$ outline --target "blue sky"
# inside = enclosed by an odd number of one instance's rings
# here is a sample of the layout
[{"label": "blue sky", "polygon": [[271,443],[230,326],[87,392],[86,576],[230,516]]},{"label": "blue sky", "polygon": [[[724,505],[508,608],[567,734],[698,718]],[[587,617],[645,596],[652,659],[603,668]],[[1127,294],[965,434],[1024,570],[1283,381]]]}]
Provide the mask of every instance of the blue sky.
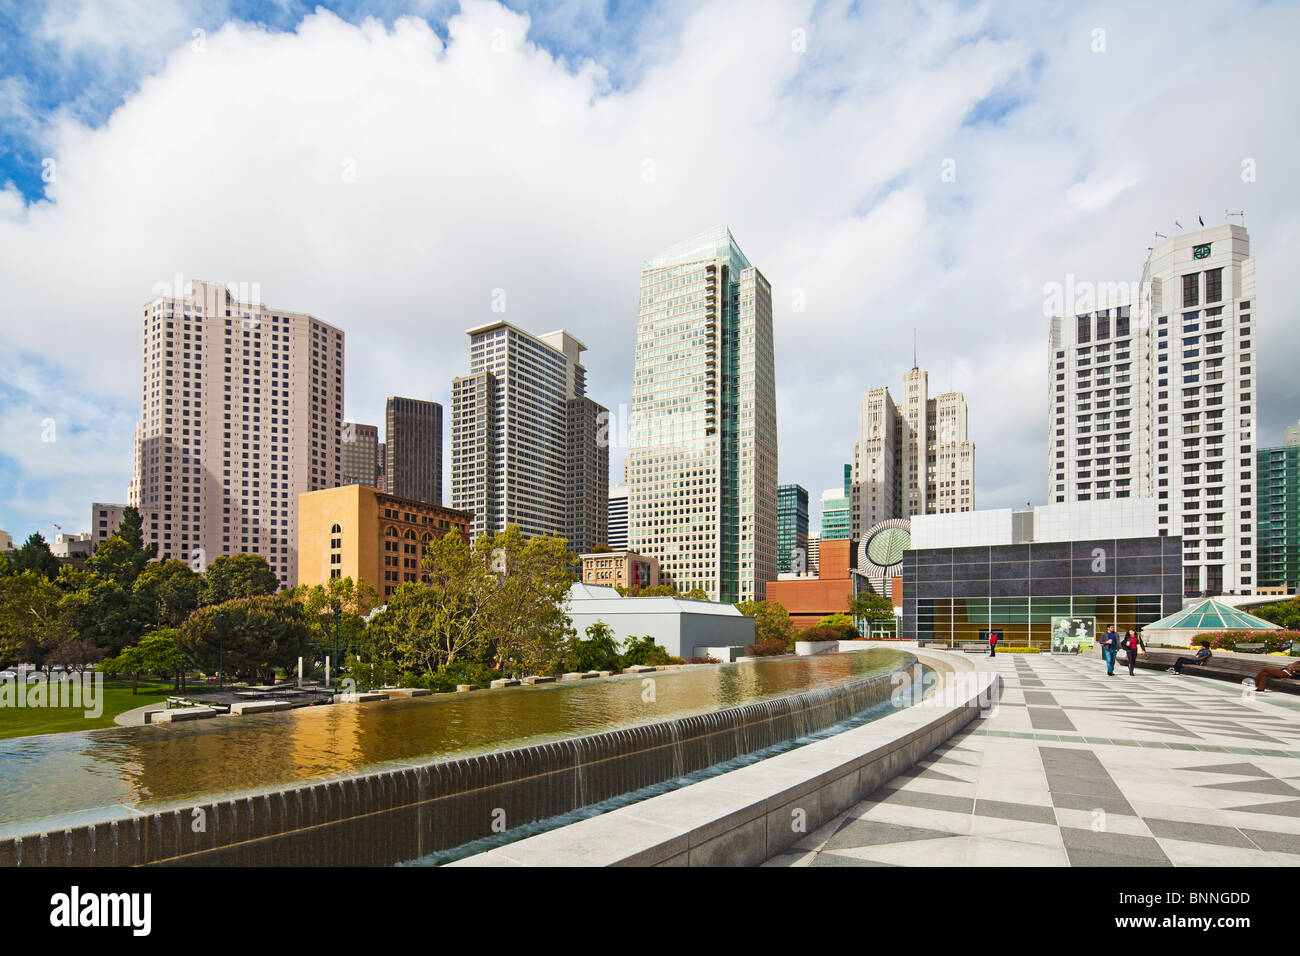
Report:
[{"label": "blue sky", "polygon": [[[1160,8],[1126,3],[885,3],[658,0],[654,2],[243,3],[196,0],[0,0],[0,418],[0,527],[15,535],[87,527],[91,501],[125,501],[139,399],[138,306],[173,276],[256,282],[266,304],[314,313],[348,335],[347,418],[378,423],[392,392],[443,401],[468,362],[464,330],[486,319],[493,289],[509,291],[509,320],[539,334],[563,327],[588,344],[589,394],[616,412],[629,401],[639,262],[676,240],[724,222],[774,286],[781,481],[802,483],[816,502],[851,455],[861,392],[899,382],[912,360],[912,328],[933,390],[965,390],[976,451],[976,507],[1040,503],[1046,495],[1044,285],[1072,275],[1096,282],[1136,281],[1153,235],[1244,208],[1259,268],[1261,443],[1269,444],[1300,417],[1295,310],[1280,284],[1300,249],[1300,193],[1294,179],[1300,75],[1288,43],[1300,30],[1300,5],[1188,3],[1171,19]],[[624,450],[613,449],[610,477],[619,475]]]}]

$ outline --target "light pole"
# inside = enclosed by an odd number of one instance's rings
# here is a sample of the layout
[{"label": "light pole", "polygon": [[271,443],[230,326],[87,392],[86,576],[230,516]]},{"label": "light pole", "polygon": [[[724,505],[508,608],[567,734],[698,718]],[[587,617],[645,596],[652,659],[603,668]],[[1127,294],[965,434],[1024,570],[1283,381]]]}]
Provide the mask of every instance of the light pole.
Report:
[{"label": "light pole", "polygon": [[334,654],[333,658],[334,668],[334,672],[331,676],[331,687],[334,678],[336,677],[339,666],[338,646],[339,642],[339,630],[341,614],[341,609],[340,605],[336,603],[333,607],[334,627]]},{"label": "light pole", "polygon": [[226,623],[226,613],[224,609],[219,609],[217,613],[218,618],[219,646],[219,690],[224,690],[223,660],[224,652],[224,640]]}]

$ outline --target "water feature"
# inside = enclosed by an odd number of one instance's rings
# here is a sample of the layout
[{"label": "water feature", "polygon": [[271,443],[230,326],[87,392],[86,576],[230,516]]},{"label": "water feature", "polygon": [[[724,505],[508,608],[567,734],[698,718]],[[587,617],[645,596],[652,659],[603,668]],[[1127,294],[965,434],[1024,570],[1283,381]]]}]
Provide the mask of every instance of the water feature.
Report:
[{"label": "water feature", "polygon": [[889,698],[889,673],[912,664],[912,656],[888,648],[862,652],[689,669],[553,685],[328,707],[176,725],[102,730],[0,741],[0,837],[46,833],[47,840],[0,840],[0,864],[54,862],[394,862],[457,845],[490,833],[492,811],[500,811],[510,827],[552,816],[695,771],[827,726]]}]

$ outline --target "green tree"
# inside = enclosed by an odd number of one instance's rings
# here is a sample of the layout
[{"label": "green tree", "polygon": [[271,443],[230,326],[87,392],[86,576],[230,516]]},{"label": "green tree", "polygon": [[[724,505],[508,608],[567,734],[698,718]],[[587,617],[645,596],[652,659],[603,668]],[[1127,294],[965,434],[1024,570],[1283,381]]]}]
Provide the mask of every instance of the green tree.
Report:
[{"label": "green tree", "polygon": [[150,552],[134,547],[124,538],[114,535],[99,543],[94,552],[85,562],[86,570],[106,580],[110,580],[129,593],[136,580],[150,560]]},{"label": "green tree", "polygon": [[872,623],[891,621],[895,619],[894,607],[891,600],[883,596],[870,593],[864,593],[859,595],[850,602],[850,615],[855,619],[864,619]]},{"label": "green tree", "polygon": [[88,641],[110,654],[115,654],[135,641],[144,628],[136,615],[130,592],[113,579],[82,572],[63,574],[60,579],[67,591],[60,602],[59,614],[67,628],[80,639]]},{"label": "green tree", "polygon": [[751,600],[739,603],[735,605],[743,615],[755,618],[755,643],[767,647],[775,646],[775,642],[779,642],[787,648],[793,647],[796,631],[788,610],[778,602],[770,600],[760,602]]},{"label": "green tree", "polygon": [[625,642],[619,660],[620,668],[636,666],[657,666],[671,663],[671,657],[665,648],[655,643],[654,638],[648,634],[643,636],[630,636]]},{"label": "green tree", "polygon": [[1291,600],[1273,603],[1250,609],[1250,613],[1265,620],[1278,625],[1289,630],[1300,630],[1300,597]]},{"label": "green tree", "polygon": [[274,678],[277,668],[290,669],[310,646],[310,630],[302,604],[287,595],[262,596],[239,598],[214,606],[199,607],[180,629],[177,641],[182,651],[206,673],[216,672],[220,663],[224,671],[238,679]]},{"label": "green tree", "polygon": [[138,681],[141,676],[154,675],[172,680],[174,689],[182,689],[188,660],[179,643],[179,630],[172,628],[161,628],[143,637],[138,644],[125,648],[115,657],[104,660],[99,669],[106,674],[128,676],[132,681],[132,695],[137,693]]},{"label": "green tree", "polygon": [[141,572],[134,582],[132,594],[139,619],[148,627],[179,627],[198,606],[203,583],[202,577],[192,570],[184,561],[173,559],[165,561],[149,563]]},{"label": "green tree", "polygon": [[52,582],[39,573],[31,570],[0,578],[0,661],[8,663],[29,663],[45,668],[48,656],[72,636],[59,614],[59,604],[63,594]]},{"label": "green tree", "polygon": [[585,638],[571,632],[567,645],[565,663],[568,670],[576,672],[615,670],[620,667],[620,658],[619,645],[610,626],[601,620],[586,627]]},{"label": "green tree", "polygon": [[53,582],[58,576],[60,565],[58,560],[52,553],[47,542],[39,532],[33,532],[26,540],[22,546],[10,554],[8,564],[10,574],[21,574],[25,572],[33,572]]},{"label": "green tree", "polygon": [[525,538],[517,525],[510,525],[487,541],[486,535],[476,541],[484,557],[489,558],[496,581],[494,600],[489,604],[491,633],[495,639],[497,659],[502,667],[537,673],[553,672],[561,667],[570,622],[565,612],[568,590],[576,579],[571,570],[576,561],[564,538],[552,535]]},{"label": "green tree", "polygon": [[123,511],[123,517],[115,534],[127,542],[134,551],[145,553],[149,559],[156,558],[158,549],[157,542],[145,547],[143,534],[143,519],[138,509],[132,506],[127,506]]},{"label": "green tree", "polygon": [[200,594],[200,603],[204,605],[220,604],[234,599],[273,595],[279,590],[279,581],[263,556],[255,554],[239,554],[218,556],[207,569]]},{"label": "green tree", "polygon": [[338,631],[339,661],[334,664],[341,674],[346,662],[355,660],[365,643],[366,625],[364,618],[378,604],[378,594],[374,588],[362,581],[346,577],[329,579],[325,585],[302,585],[290,592],[295,600],[302,604],[315,643],[333,656],[335,629],[334,608],[339,608]]}]

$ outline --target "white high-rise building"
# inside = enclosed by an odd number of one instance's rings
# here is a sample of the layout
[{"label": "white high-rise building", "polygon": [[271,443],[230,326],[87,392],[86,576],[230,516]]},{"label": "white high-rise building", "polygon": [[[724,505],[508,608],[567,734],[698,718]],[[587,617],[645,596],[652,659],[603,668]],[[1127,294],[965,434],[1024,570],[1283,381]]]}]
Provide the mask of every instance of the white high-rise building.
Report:
[{"label": "white high-rise building", "polygon": [[1257,403],[1255,320],[1255,265],[1246,228],[1229,224],[1169,238],[1151,249],[1138,286],[1128,295],[1118,292],[1107,301],[1083,301],[1051,319],[1049,362],[1049,502],[1060,503],[1130,497],[1155,499],[1160,534],[1182,536],[1185,595],[1252,593],[1255,585],[1255,458]]},{"label": "white high-rise building", "polygon": [[600,436],[608,411],[586,396],[586,372],[579,359],[586,346],[563,330],[537,337],[503,320],[470,329],[470,374],[454,379],[452,390],[452,508],[473,512],[472,536],[498,532],[513,523],[526,535],[559,534],[567,539],[570,549],[581,554],[606,541],[608,513],[608,443]]},{"label": "white high-rise building", "polygon": [[623,483],[610,488],[608,494],[608,523],[606,544],[615,551],[627,550],[628,538],[628,485]]},{"label": "white high-rise building", "polygon": [[263,555],[284,587],[297,583],[297,495],[341,484],[344,383],[344,332],[311,316],[240,301],[223,284],[194,281],[189,296],[158,296],[143,307],[143,350],[142,417],[137,426],[135,469],[128,500],[141,511],[145,542],[157,542],[159,559],[181,559],[201,571],[220,555],[251,553]]},{"label": "white high-rise building", "polygon": [[854,444],[851,481],[851,535],[856,539],[881,520],[919,515],[973,511],[975,444],[968,440],[967,406],[963,393],[947,392],[931,398],[928,391],[928,372],[915,366],[903,378],[903,400],[896,404],[887,387],[874,387],[864,394],[859,407],[858,441]]},{"label": "white high-rise building", "polygon": [[676,245],[644,263],[642,271],[629,435],[629,548],[659,560],[662,577],[682,591],[701,588],[713,599],[729,603],[765,597],[767,582],[776,579],[777,525],[777,436],[771,291],[768,281],[746,258],[728,229],[720,227]]}]

